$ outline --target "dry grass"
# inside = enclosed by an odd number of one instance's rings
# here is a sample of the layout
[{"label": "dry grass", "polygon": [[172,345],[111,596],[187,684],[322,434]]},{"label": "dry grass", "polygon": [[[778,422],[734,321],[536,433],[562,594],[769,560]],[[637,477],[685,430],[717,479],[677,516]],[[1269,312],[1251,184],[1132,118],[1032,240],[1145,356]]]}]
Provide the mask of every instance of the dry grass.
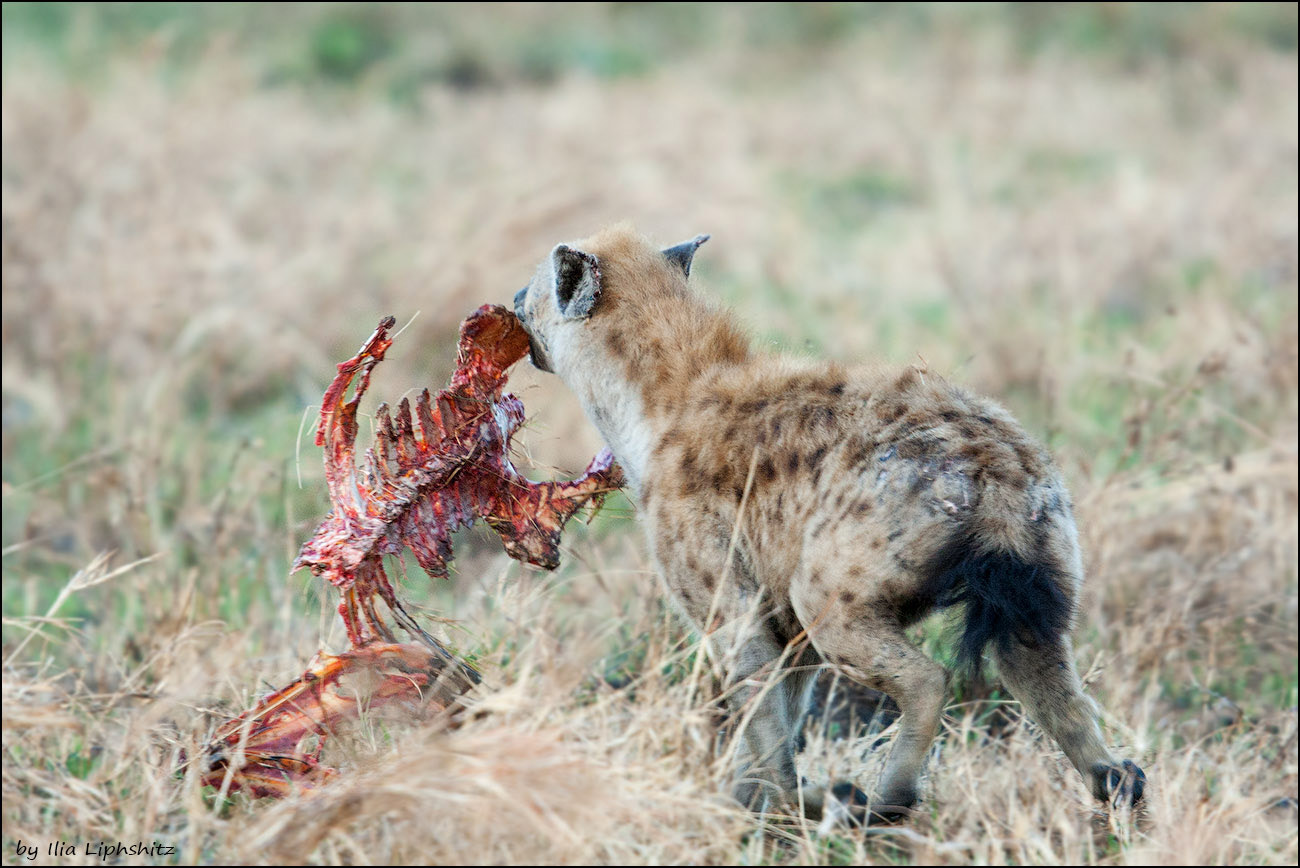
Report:
[{"label": "dry grass", "polygon": [[[463,13],[459,39],[482,50],[483,86],[436,78],[395,102],[373,73],[340,87],[268,86],[258,61],[219,39],[203,43],[182,76],[168,74],[165,35],[117,50],[88,78],[34,63],[7,67],[3,83],[4,661],[3,860],[16,863],[16,842],[165,841],[183,862],[462,863],[1293,863],[1297,862],[1297,85],[1294,43],[1277,51],[1223,30],[1224,6],[1178,18],[1174,48],[1153,55],[1020,47],[1009,28],[938,15],[918,31],[891,19],[838,36],[768,44],[726,35],[741,13],[709,8],[712,42],[627,76],[562,68],[548,81],[514,76],[482,10]],[[767,342],[828,357],[914,359],[999,397],[1051,443],[1072,481],[1090,567],[1077,651],[1114,740],[1144,765],[1152,783],[1140,817],[1098,813],[1063,757],[1022,723],[991,729],[988,702],[954,703],[930,769],[923,811],[909,826],[863,837],[758,823],[724,798],[710,681],[663,604],[626,504],[569,533],[566,563],[554,576],[528,573],[474,533],[460,539],[458,577],[440,589],[412,574],[408,590],[489,680],[478,715],[453,732],[370,719],[330,751],[347,773],[315,798],[270,804],[217,800],[175,761],[259,691],[293,677],[315,649],[344,643],[327,599],[286,567],[326,506],[316,449],[295,443],[304,409],[382,314],[419,315],[374,378],[375,397],[444,380],[457,322],[479,302],[508,300],[549,246],[625,216],[666,243],[710,231],[696,273]],[[599,444],[571,398],[552,380],[523,366],[512,381],[535,416],[521,444],[540,467],[576,472]],[[870,777],[884,749],[812,737],[804,766]]]}]

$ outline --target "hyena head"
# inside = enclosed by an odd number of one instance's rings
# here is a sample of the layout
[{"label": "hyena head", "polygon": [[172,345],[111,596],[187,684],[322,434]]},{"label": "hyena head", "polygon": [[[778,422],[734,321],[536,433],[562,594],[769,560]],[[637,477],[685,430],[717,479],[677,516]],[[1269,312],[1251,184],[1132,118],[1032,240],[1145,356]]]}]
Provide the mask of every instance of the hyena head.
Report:
[{"label": "hyena head", "polygon": [[735,329],[720,326],[719,316],[687,286],[693,258],[707,234],[663,250],[621,224],[578,242],[557,245],[540,264],[530,284],[515,295],[515,312],[530,336],[532,361],[539,369],[555,373],[573,390],[619,461],[636,491],[653,438],[647,412],[654,402],[653,391],[683,386],[679,378],[700,366],[699,353],[747,354],[747,343]]},{"label": "hyena head", "polygon": [[570,383],[576,367],[586,371],[606,350],[602,327],[616,318],[627,321],[625,314],[652,315],[656,303],[686,298],[690,292],[687,285],[694,253],[710,237],[703,234],[687,242],[661,250],[622,224],[578,242],[558,244],[540,264],[530,284],[515,294],[514,311],[531,337],[531,361],[541,370],[556,373]]}]

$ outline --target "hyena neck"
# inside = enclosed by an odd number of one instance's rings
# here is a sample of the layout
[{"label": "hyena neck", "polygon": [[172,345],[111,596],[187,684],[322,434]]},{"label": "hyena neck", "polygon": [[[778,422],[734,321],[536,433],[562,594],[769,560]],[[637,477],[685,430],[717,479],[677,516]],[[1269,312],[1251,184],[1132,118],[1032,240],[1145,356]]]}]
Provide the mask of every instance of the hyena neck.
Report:
[{"label": "hyena neck", "polygon": [[576,389],[587,413],[622,466],[638,499],[649,461],[671,414],[695,391],[700,380],[722,367],[743,364],[751,357],[747,338],[725,312],[715,310],[692,296],[644,305],[645,309],[620,315],[619,321],[639,323],[632,333],[607,331],[603,336],[601,349],[586,356],[600,359],[599,365],[588,364],[582,379],[584,388]]},{"label": "hyena neck", "polygon": [[641,391],[632,383],[610,375],[614,371],[606,370],[603,374],[587,381],[584,388],[577,392],[586,414],[598,430],[624,472],[631,493],[639,501],[647,466],[656,440]]}]

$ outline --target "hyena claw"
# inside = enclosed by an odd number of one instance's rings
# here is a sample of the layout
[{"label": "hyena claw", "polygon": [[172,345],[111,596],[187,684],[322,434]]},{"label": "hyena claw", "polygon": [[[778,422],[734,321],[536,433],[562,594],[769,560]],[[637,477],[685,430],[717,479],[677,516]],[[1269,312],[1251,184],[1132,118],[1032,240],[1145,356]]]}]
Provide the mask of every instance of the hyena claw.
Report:
[{"label": "hyena claw", "polygon": [[840,782],[831,788],[823,806],[819,831],[826,834],[836,827],[860,828],[866,826],[892,825],[910,818],[914,813],[911,806],[916,800],[894,799],[890,801],[907,801],[909,804],[885,804],[877,800],[872,800],[864,790],[849,782]]},{"label": "hyena claw", "polygon": [[1130,760],[1125,759],[1120,766],[1099,764],[1093,768],[1094,786],[1094,794],[1101,800],[1110,802],[1113,806],[1134,805],[1143,798],[1146,780],[1143,770]]}]

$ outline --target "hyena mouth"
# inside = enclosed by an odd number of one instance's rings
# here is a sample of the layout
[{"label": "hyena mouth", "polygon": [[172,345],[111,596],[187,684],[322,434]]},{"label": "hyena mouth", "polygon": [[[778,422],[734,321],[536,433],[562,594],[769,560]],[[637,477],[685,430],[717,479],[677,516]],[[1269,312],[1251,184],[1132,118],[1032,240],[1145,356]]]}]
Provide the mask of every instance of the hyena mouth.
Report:
[{"label": "hyena mouth", "polygon": [[529,352],[530,360],[534,367],[542,371],[554,373],[547,359],[543,347],[533,336],[524,313],[524,302],[526,298],[528,287],[524,287],[515,294],[514,301],[514,312],[529,339]]},{"label": "hyena mouth", "polygon": [[530,333],[529,338],[529,352],[530,360],[534,367],[544,372],[554,373],[554,372],[547,359],[544,351]]}]

